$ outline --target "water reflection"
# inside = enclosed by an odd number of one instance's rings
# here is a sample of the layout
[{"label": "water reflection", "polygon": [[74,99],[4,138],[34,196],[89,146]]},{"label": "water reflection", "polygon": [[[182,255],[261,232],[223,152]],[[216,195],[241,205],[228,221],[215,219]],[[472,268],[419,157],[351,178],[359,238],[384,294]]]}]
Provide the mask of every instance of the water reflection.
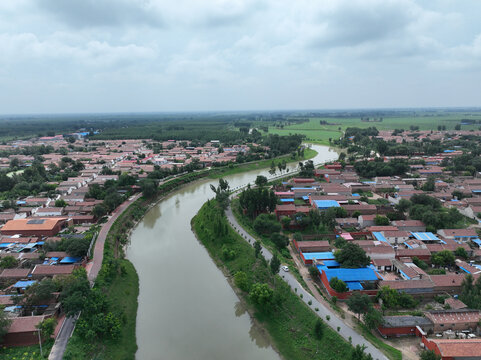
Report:
[{"label": "water reflection", "polygon": [[241,302],[240,301],[236,302],[234,306],[235,312],[235,316],[238,317],[239,317],[245,314],[247,310],[246,309],[245,305]]},{"label": "water reflection", "polygon": [[265,330],[256,324],[253,321],[251,327],[249,331],[249,335],[251,339],[256,345],[257,347],[262,348],[266,348],[270,347],[270,344],[268,336]]},{"label": "water reflection", "polygon": [[151,208],[145,216],[143,220],[143,222],[144,226],[150,229],[153,229],[157,221],[161,216],[162,214],[161,215],[160,205],[158,204]]}]

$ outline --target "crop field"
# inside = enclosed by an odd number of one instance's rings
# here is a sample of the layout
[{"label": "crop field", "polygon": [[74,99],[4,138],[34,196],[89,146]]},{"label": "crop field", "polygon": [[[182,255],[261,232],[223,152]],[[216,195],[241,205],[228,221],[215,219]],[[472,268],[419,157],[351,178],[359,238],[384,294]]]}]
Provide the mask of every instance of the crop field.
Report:
[{"label": "crop field", "polygon": [[472,130],[481,128],[481,113],[477,111],[469,112],[432,112],[427,111],[401,116],[383,116],[381,121],[361,121],[361,116],[357,117],[312,117],[306,122],[286,125],[286,124],[273,123],[268,129],[268,133],[283,135],[294,134],[300,134],[305,135],[307,140],[327,144],[329,143],[329,138],[334,139],[342,136],[342,131],[349,127],[357,127],[364,128],[373,126],[380,130],[408,129],[412,126],[418,126],[420,130],[437,130],[438,126],[446,126],[446,130],[454,130],[456,125],[460,124],[464,120],[474,120],[478,124],[466,125],[461,125],[461,130]]}]

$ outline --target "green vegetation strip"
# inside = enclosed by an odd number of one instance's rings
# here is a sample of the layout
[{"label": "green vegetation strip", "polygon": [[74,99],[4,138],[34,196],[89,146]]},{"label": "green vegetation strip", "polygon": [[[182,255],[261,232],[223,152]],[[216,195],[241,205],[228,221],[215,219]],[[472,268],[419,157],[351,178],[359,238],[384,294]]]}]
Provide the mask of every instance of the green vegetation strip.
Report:
[{"label": "green vegetation strip", "polygon": [[239,164],[235,165],[233,164],[220,168],[216,168],[212,169],[210,174],[210,178],[214,179],[240,173],[247,171],[258,170],[258,169],[267,168],[271,166],[272,162],[276,165],[283,160],[288,162],[293,162],[310,159],[314,158],[318,153],[314,150],[309,148],[305,148],[303,156],[297,156],[293,158],[292,155],[285,155],[277,157],[273,159],[267,159],[248,163],[244,164]]},{"label": "green vegetation strip", "polygon": [[0,347],[0,358],[3,360],[30,360],[47,359],[54,342],[53,340],[49,340],[42,344],[43,356],[40,355],[40,349],[39,345],[35,345],[22,347],[10,347],[8,348],[4,347]]},{"label": "green vegetation strip", "polygon": [[372,344],[382,351],[387,356],[392,360],[402,360],[402,354],[400,350],[394,348],[394,347],[390,346],[377,337],[362,323],[357,323],[356,330],[360,333]]},{"label": "green vegetation strip", "polygon": [[[198,238],[206,248],[218,267],[224,270],[228,278],[240,273],[244,274],[247,280],[237,283],[237,276],[234,282],[242,287],[245,291],[238,289],[238,295],[246,304],[255,317],[268,331],[277,349],[285,359],[345,359],[350,357],[352,348],[346,341],[328,326],[323,325],[323,336],[319,341],[313,334],[314,326],[318,317],[290,290],[289,286],[277,276],[272,275],[266,260],[256,258],[254,249],[241,238],[228,224],[223,211],[216,205],[215,201],[207,201],[192,221],[193,228]],[[255,289],[255,284],[267,284],[273,292],[271,301],[268,306],[263,306],[254,300],[253,295],[249,296],[249,290]]]}]

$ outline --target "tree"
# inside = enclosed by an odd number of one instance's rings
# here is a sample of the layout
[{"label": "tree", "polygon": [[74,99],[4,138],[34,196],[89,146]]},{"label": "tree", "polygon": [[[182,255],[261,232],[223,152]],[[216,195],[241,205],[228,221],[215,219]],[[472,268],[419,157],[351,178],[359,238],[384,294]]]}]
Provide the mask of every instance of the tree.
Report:
[{"label": "tree", "polygon": [[389,219],[386,216],[376,215],[374,219],[375,225],[378,226],[388,226],[390,223]]},{"label": "tree", "polygon": [[156,195],[157,191],[157,187],[154,181],[150,179],[145,179],[140,182],[140,184],[141,190],[144,197],[148,199],[153,197]]},{"label": "tree", "polygon": [[216,195],[216,200],[220,207],[224,210],[228,207],[229,203],[229,185],[227,181],[221,178],[220,180],[219,178],[219,184],[216,189],[215,185],[210,184],[211,189]]},{"label": "tree", "polygon": [[455,251],[455,256],[457,256],[463,259],[467,259],[469,257],[467,252],[465,248],[461,247],[458,247]]},{"label": "tree", "polygon": [[323,321],[319,318],[318,318],[315,323],[314,328],[314,336],[319,340],[321,340],[323,336],[324,332],[324,325]]},{"label": "tree", "polygon": [[57,199],[55,202],[55,207],[66,207],[67,205],[67,204],[64,199]]},{"label": "tree", "polygon": [[395,206],[398,211],[402,212],[406,212],[412,206],[411,201],[410,201],[406,199],[401,199],[397,205]]},{"label": "tree", "polygon": [[255,220],[253,226],[256,231],[256,232],[264,234],[270,234],[281,231],[281,225],[277,221],[275,217],[275,215],[265,214],[260,214]]},{"label": "tree", "polygon": [[2,306],[0,306],[0,343],[3,339],[3,338],[7,333],[10,326],[12,320],[7,316],[7,312],[4,311],[4,307]]},{"label": "tree", "polygon": [[449,250],[443,250],[436,253],[431,256],[431,261],[434,265],[443,266],[450,266],[454,265],[455,261],[455,257],[453,253]]},{"label": "tree", "polygon": [[272,272],[274,275],[278,273],[279,272],[281,263],[279,259],[275,253],[271,259],[270,264],[270,268]]},{"label": "tree", "polygon": [[372,354],[367,354],[364,352],[366,348],[365,344],[361,345],[358,344],[354,349],[351,356],[351,360],[371,360],[373,359],[371,355]]},{"label": "tree", "polygon": [[272,241],[276,246],[279,250],[286,248],[289,243],[289,238],[279,233],[274,233],[271,235],[271,239]]},{"label": "tree", "polygon": [[429,191],[431,192],[435,190],[435,181],[434,177],[430,176],[422,187],[422,190],[425,191]]},{"label": "tree", "polygon": [[373,308],[371,308],[364,316],[363,320],[366,326],[370,329],[375,329],[379,327],[383,322],[383,317],[381,313],[377,310]]},{"label": "tree", "polygon": [[259,257],[260,254],[262,249],[261,245],[259,241],[255,241],[254,246],[253,245],[255,252],[255,256],[256,258]]},{"label": "tree", "polygon": [[425,350],[421,353],[420,358],[422,360],[441,360],[441,356],[437,355],[433,350]]},{"label": "tree", "polygon": [[19,262],[12,256],[9,255],[4,257],[0,260],[0,268],[7,269],[11,268],[15,268]]},{"label": "tree", "polygon": [[249,296],[253,303],[261,308],[265,309],[272,303],[273,295],[273,291],[268,284],[264,283],[255,283],[252,287]]},{"label": "tree", "polygon": [[247,292],[249,289],[249,285],[248,278],[246,273],[242,271],[238,271],[234,276],[234,282],[237,287],[243,291]]},{"label": "tree", "polygon": [[461,125],[460,124],[456,124],[455,126],[455,130],[461,130]]},{"label": "tree", "polygon": [[286,216],[285,216],[281,218],[281,223],[283,228],[285,229],[289,229],[289,227],[291,223],[291,221],[292,221],[290,217]]},{"label": "tree", "polygon": [[92,210],[92,213],[97,219],[102,217],[107,214],[107,208],[102,204],[96,204]]},{"label": "tree", "polygon": [[339,293],[346,292],[349,290],[347,285],[345,282],[341,280],[336,277],[332,277],[329,282],[330,287]]},{"label": "tree", "polygon": [[359,292],[354,292],[354,294],[349,297],[346,302],[348,306],[349,309],[355,313],[358,314],[359,319],[361,314],[366,314],[372,308],[372,304],[370,299],[368,295],[364,294],[360,294]]},{"label": "tree", "polygon": [[45,305],[47,301],[53,298],[53,293],[57,291],[57,286],[52,279],[44,278],[43,280],[34,284],[26,289],[23,297],[23,301],[25,305],[29,307],[39,305]]},{"label": "tree", "polygon": [[259,187],[265,187],[263,186],[267,185],[268,180],[267,177],[260,175],[258,175],[255,181],[255,185]]},{"label": "tree", "polygon": [[56,320],[55,317],[49,317],[51,318],[44,319],[41,323],[37,325],[37,329],[41,329],[41,334],[44,339],[50,339],[54,332],[56,324]]},{"label": "tree", "polygon": [[341,267],[348,268],[358,268],[367,266],[370,262],[369,256],[367,256],[365,251],[358,245],[350,242],[345,245],[341,250],[337,250],[334,255],[336,260],[341,264]]}]

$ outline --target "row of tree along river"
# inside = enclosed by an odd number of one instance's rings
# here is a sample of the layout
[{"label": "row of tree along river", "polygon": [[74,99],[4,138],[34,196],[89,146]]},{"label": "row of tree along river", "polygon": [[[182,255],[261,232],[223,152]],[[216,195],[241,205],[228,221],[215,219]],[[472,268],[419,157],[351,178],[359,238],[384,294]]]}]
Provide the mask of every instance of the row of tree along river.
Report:
[{"label": "row of tree along river", "polygon": [[[134,265],[138,273],[140,286],[136,333],[138,346],[137,359],[143,360],[158,359],[180,360],[191,359],[221,360],[226,359],[261,359],[266,360],[279,358],[268,342],[261,329],[255,326],[240,304],[236,295],[222,274],[210,258],[207,252],[196,239],[191,229],[190,221],[204,203],[214,195],[210,188],[210,184],[218,185],[216,180],[204,180],[186,186],[161,201],[150,210],[131,235],[131,243],[127,251],[128,258]],[[267,168],[225,177],[232,189],[248,183],[252,184],[258,175],[271,176]],[[313,160],[315,165],[338,158],[336,151],[325,146],[313,145],[318,154]],[[297,169],[297,164],[289,164],[290,171]]]}]

